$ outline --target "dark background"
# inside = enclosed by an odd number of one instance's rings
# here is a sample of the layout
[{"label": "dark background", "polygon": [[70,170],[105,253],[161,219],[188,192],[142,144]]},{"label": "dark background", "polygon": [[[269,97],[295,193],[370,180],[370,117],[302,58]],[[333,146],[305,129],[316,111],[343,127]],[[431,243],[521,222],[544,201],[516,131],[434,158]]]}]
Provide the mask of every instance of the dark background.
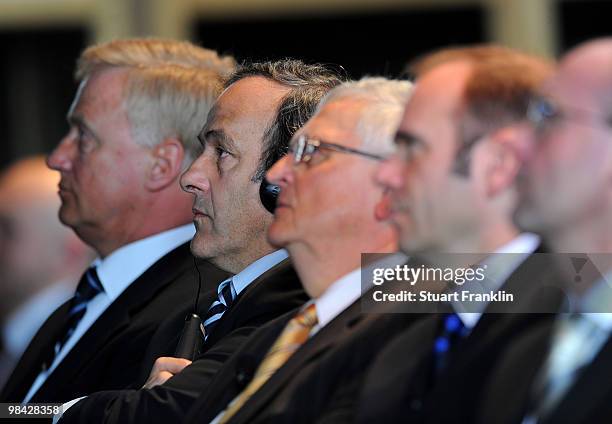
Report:
[{"label": "dark background", "polygon": [[[297,57],[310,62],[323,62],[341,65],[354,79],[366,74],[373,75],[400,76],[407,62],[429,50],[454,44],[484,42],[487,15],[483,7],[476,5],[467,7],[443,7],[380,11],[373,13],[343,13],[323,15],[305,14],[300,16],[278,15],[255,18],[207,19],[193,17],[194,42],[234,55],[240,60],[249,58],[257,60],[287,57]],[[3,131],[0,147],[0,168],[17,158],[36,153],[48,153],[63,135],[67,127],[65,117],[76,87],[72,77],[76,58],[91,37],[87,27],[50,27],[34,30],[0,30],[0,127]],[[612,1],[592,0],[565,0],[558,3],[560,53],[588,38],[611,34]]]}]

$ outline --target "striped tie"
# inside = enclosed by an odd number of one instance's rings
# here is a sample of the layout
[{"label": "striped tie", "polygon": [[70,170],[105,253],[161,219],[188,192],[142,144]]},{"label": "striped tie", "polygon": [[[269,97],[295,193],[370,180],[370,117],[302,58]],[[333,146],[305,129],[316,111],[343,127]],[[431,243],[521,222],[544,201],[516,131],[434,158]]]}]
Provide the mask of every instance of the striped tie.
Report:
[{"label": "striped tie", "polygon": [[64,329],[57,341],[54,347],[54,351],[52,355],[43,365],[43,369],[47,369],[52,364],[55,357],[61,350],[64,345],[74,332],[78,324],[85,314],[88,302],[98,294],[105,291],[97,274],[95,267],[90,267],[84,274],[78,284],[75,295],[71,300],[68,316]]},{"label": "striped tie", "polygon": [[258,368],[253,379],[250,383],[228,406],[222,414],[220,418],[219,424],[227,423],[231,418],[248,400],[258,390],[262,387],[265,383],[293,354],[298,348],[308,340],[310,332],[317,322],[317,318],[315,304],[313,303],[298,313],[286,326],[264,358]]},{"label": "striped tie", "polygon": [[208,310],[204,320],[205,337],[206,339],[226,311],[233,303],[237,295],[236,291],[232,282],[232,278],[229,278],[221,283],[218,287],[218,299],[214,301]]}]

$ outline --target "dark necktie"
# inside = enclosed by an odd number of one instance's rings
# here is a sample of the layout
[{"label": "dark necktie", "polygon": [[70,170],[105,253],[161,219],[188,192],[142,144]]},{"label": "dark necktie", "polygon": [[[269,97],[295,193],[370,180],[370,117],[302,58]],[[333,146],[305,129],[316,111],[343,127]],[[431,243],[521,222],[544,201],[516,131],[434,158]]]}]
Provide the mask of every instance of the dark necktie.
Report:
[{"label": "dark necktie", "polygon": [[434,350],[435,372],[437,376],[446,368],[450,356],[450,352],[455,345],[466,335],[468,331],[464,324],[456,313],[445,314],[441,331],[434,343]]},{"label": "dark necktie", "polygon": [[218,299],[214,301],[208,310],[204,318],[205,339],[207,338],[223,315],[230,307],[236,298],[237,294],[232,282],[232,278],[229,278],[221,283],[218,287]]},{"label": "dark necktie", "polygon": [[97,274],[95,267],[90,267],[84,274],[78,284],[75,295],[71,300],[67,320],[63,330],[57,340],[54,346],[54,351],[49,359],[42,365],[45,370],[52,364],[55,357],[61,350],[64,345],[74,332],[78,324],[85,314],[87,309],[87,303],[98,294],[105,291]]}]

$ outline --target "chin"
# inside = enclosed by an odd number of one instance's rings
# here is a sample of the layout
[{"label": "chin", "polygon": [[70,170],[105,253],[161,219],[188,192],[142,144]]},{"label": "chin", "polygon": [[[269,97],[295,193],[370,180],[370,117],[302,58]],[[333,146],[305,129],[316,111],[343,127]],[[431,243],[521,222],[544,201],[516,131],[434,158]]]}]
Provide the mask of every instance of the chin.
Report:
[{"label": "chin", "polygon": [[538,211],[530,205],[526,204],[522,204],[516,210],[513,217],[514,221],[519,228],[524,231],[536,232],[540,232],[545,225],[545,219],[542,220],[543,214]]},{"label": "chin", "polygon": [[78,221],[78,217],[77,217],[75,212],[64,205],[63,204],[60,208],[58,215],[60,222],[66,226],[74,229],[77,225]]},{"label": "chin", "polygon": [[267,237],[268,242],[272,245],[276,247],[281,248],[285,247],[288,243],[288,235],[286,230],[285,232],[280,225],[276,225],[272,223],[268,230]]},{"label": "chin", "polygon": [[209,256],[206,248],[208,245],[204,239],[204,237],[200,236],[196,233],[190,244],[190,249],[193,256],[200,258],[205,258]]}]

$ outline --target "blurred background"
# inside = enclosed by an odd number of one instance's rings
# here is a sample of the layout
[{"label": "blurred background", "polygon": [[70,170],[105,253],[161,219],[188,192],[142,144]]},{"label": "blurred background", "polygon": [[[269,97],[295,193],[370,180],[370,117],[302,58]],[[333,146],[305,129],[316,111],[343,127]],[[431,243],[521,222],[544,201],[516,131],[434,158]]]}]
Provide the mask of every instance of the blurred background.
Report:
[{"label": "blurred background", "polygon": [[428,50],[446,45],[492,41],[546,56],[555,56],[583,40],[610,32],[608,18],[612,13],[612,1],[596,0],[0,0],[0,127],[3,133],[0,149],[0,169],[17,159],[32,154],[49,152],[66,130],[65,116],[75,89],[72,76],[75,60],[81,50],[89,44],[118,37],[150,35],[188,39],[237,57],[261,59],[294,56],[307,60],[340,64],[354,78],[366,74],[399,75],[407,61]]}]

